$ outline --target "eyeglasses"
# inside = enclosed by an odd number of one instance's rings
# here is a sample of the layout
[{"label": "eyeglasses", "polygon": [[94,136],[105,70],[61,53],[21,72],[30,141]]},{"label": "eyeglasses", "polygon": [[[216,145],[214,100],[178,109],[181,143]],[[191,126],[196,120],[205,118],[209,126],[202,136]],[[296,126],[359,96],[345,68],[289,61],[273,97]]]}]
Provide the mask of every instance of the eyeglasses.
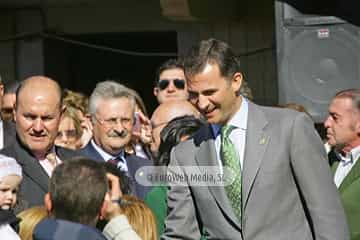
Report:
[{"label": "eyeglasses", "polygon": [[114,127],[121,123],[122,126],[125,126],[131,123],[131,119],[130,118],[122,117],[115,117],[107,119],[102,119],[98,117],[95,114],[95,119],[102,125],[113,128]]},{"label": "eyeglasses", "polygon": [[173,81],[174,86],[178,89],[183,90],[185,87],[185,80],[183,79],[174,79],[172,80],[166,79],[162,79],[158,82],[158,86],[160,90],[164,90],[165,89],[169,86],[170,82],[171,81]]}]

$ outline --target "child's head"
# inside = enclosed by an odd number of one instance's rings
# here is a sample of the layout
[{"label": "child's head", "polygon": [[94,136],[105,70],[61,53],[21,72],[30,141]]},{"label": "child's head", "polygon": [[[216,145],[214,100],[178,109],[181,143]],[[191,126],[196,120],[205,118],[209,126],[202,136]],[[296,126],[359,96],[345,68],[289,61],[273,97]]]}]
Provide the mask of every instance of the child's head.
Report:
[{"label": "child's head", "polygon": [[22,179],[22,174],[20,165],[16,161],[15,159],[1,155],[0,156],[0,209],[7,210],[11,209],[15,206],[17,199],[17,193],[20,183]]}]

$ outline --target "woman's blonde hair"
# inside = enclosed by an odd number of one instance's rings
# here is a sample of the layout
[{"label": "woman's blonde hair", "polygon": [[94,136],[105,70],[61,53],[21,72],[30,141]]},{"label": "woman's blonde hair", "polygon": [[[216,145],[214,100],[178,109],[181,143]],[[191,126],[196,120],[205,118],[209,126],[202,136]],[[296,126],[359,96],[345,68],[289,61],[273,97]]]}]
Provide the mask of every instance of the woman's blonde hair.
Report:
[{"label": "woman's blonde hair", "polygon": [[154,215],[151,209],[141,200],[133,196],[125,195],[121,198],[124,199],[124,204],[121,205],[122,212],[126,215],[130,224],[138,235],[139,235],[141,239],[146,240],[157,240],[158,238],[157,233],[157,229],[156,220]]},{"label": "woman's blonde hair", "polygon": [[48,213],[45,207],[43,206],[36,206],[25,210],[19,213],[17,216],[21,219],[20,224],[20,228],[19,235],[22,240],[33,240],[32,235],[35,228],[38,223],[45,218],[48,217]]}]

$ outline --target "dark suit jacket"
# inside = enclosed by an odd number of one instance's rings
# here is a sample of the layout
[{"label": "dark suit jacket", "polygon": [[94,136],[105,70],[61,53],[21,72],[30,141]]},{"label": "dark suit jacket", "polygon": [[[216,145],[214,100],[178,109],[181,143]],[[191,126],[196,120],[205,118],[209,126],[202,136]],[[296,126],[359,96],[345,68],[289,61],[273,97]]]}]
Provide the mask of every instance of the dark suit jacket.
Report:
[{"label": "dark suit jacket", "polygon": [[13,122],[7,121],[3,121],[3,135],[4,139],[3,144],[4,142],[3,148],[7,147],[7,146],[11,145],[11,144],[15,139],[16,134],[15,123]]},{"label": "dark suit jacket", "polygon": [[[44,204],[44,196],[48,191],[48,187],[49,177],[38,161],[29,150],[24,147],[20,142],[16,137],[12,145],[5,148],[0,151],[1,154],[15,158],[22,168],[23,174],[23,179],[20,188],[19,196],[19,200],[24,200],[28,207]],[[56,154],[62,161],[75,156],[79,156],[79,154],[71,150],[59,147],[55,147]]]},{"label": "dark suit jacket", "polygon": [[[242,222],[237,220],[226,194],[224,187],[213,185],[210,181],[206,187],[191,184],[187,186],[177,185],[171,185],[168,194],[168,215],[166,221],[166,229],[161,239],[199,239],[202,226],[206,231],[206,239],[287,240],[291,239],[312,240],[324,239],[343,240],[348,239],[348,232],[345,215],[328,165],[325,151],[322,141],[314,129],[312,121],[305,114],[283,109],[257,106],[249,101],[245,149],[242,170]],[[215,137],[209,127],[203,127],[192,139],[182,142],[172,150],[169,168],[178,165],[183,172],[189,171],[184,166],[192,166],[202,172],[202,166],[219,166],[215,146]]]},{"label": "dark suit jacket", "polygon": [[[146,194],[150,189],[151,188],[149,186],[145,186],[139,183],[135,180],[135,177],[136,171],[140,168],[144,166],[150,166],[153,164],[150,160],[139,157],[135,155],[126,155],[126,161],[128,169],[128,175],[130,178],[132,183],[133,191],[134,195],[143,200]],[[96,150],[91,143],[90,141],[84,148],[80,150],[81,155],[89,157],[89,158],[99,162],[104,162],[104,159],[102,157]]]}]

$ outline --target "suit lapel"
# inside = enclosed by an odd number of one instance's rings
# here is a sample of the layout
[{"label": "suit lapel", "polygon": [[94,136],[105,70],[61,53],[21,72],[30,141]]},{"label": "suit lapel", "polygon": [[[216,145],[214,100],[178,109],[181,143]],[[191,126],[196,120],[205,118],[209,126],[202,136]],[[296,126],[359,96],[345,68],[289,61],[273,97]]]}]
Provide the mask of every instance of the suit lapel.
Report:
[{"label": "suit lapel", "polygon": [[242,176],[242,191],[243,209],[247,208],[246,207],[250,192],[261,163],[264,157],[264,154],[270,138],[264,129],[267,124],[266,116],[257,106],[249,102],[248,122],[246,134],[245,152],[244,156]]},{"label": "suit lapel", "polygon": [[356,180],[359,178],[360,178],[360,159],[358,158],[355,164],[351,169],[351,171],[350,171],[342,182],[339,188],[339,191],[342,192]]},{"label": "suit lapel", "polygon": [[333,163],[331,167],[331,171],[334,176],[336,171],[336,170],[339,164],[339,161],[337,161]]},{"label": "suit lapel", "polygon": [[[219,166],[218,164],[216,152],[215,147],[215,139],[209,126],[202,129],[199,134],[195,137],[195,141],[196,145],[201,145],[198,151],[196,154],[195,159],[201,171],[201,166]],[[220,186],[215,186],[209,185],[209,190],[219,206],[222,210],[240,230],[241,228],[240,223],[239,223],[235,214],[234,213],[230,203],[227,197],[224,187]]]},{"label": "suit lapel", "polygon": [[26,175],[36,183],[46,192],[48,191],[48,185],[49,177],[36,158],[33,156],[21,146],[20,146],[18,142],[16,140],[16,146],[15,148],[17,159],[20,164],[22,168],[23,174]]},{"label": "suit lapel", "polygon": [[15,124],[12,122],[7,121],[3,121],[3,143],[4,147],[9,146],[10,146],[10,144],[14,142],[16,132],[15,128]]},{"label": "suit lapel", "polygon": [[94,148],[91,142],[89,142],[84,148],[80,150],[80,154],[81,153],[87,156],[93,160],[99,162],[103,162],[105,161],[98,151]]}]

